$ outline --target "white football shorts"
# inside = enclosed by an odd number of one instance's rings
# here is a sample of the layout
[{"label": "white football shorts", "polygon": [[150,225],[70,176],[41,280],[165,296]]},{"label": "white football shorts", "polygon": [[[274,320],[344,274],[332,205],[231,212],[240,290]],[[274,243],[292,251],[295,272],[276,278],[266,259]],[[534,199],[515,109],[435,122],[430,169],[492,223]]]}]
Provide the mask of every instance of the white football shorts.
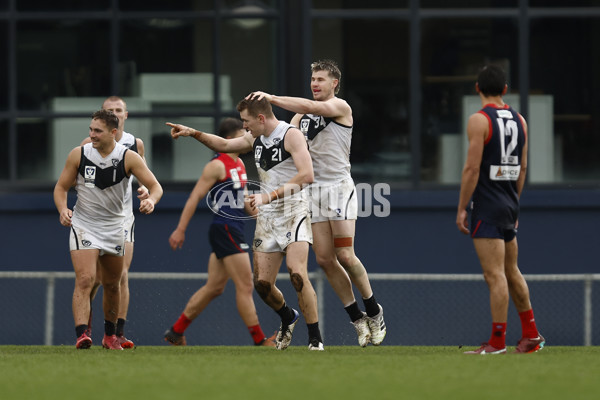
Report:
[{"label": "white football shorts", "polygon": [[312,223],[322,222],[332,220],[353,220],[357,219],[358,206],[356,189],[353,180],[349,178],[338,183],[325,185],[314,184],[309,187],[309,197]]}]

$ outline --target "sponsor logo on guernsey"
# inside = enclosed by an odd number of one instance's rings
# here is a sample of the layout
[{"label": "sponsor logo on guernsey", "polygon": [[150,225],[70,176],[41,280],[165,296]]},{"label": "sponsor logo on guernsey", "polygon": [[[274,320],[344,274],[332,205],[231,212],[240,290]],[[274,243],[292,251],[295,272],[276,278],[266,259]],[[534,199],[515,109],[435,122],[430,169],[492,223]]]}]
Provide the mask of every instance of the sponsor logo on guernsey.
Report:
[{"label": "sponsor logo on guernsey", "polygon": [[255,239],[254,242],[254,246],[255,248],[259,247],[262,243],[262,240],[260,239]]},{"label": "sponsor logo on guernsey", "polygon": [[512,113],[508,110],[497,110],[497,113],[498,117],[503,118],[512,119],[513,117]]},{"label": "sponsor logo on guernsey", "polygon": [[84,184],[86,187],[93,188],[95,185],[96,167],[94,166],[86,166],[84,170]]},{"label": "sponsor logo on guernsey", "polygon": [[499,166],[497,165],[490,165],[490,174],[489,179],[495,181],[514,181],[518,180],[520,173],[520,166],[504,165]]},{"label": "sponsor logo on guernsey", "polygon": [[249,245],[245,243],[241,243],[240,246],[240,248],[245,250],[249,249]]}]

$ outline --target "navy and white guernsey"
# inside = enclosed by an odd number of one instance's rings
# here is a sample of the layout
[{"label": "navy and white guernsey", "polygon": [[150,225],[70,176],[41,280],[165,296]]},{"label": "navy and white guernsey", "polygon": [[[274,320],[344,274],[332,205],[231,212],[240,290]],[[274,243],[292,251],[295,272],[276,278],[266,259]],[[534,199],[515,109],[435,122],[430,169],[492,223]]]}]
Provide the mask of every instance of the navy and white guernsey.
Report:
[{"label": "navy and white guernsey", "polygon": [[225,224],[234,227],[243,232],[244,224],[244,220],[247,216],[244,210],[244,189],[247,183],[247,176],[244,164],[240,158],[234,160],[228,155],[224,153],[217,153],[214,158],[222,162],[225,166],[226,176],[223,180],[216,182],[210,190],[208,194],[208,203],[215,213],[212,223]]},{"label": "navy and white guernsey", "polygon": [[484,144],[480,173],[476,189],[473,194],[473,217],[505,229],[511,229],[515,227],[519,212],[519,198],[517,190],[517,181],[520,175],[523,147],[526,141],[526,134],[520,115],[513,109],[507,105],[503,107],[491,104],[487,104],[478,112],[487,117],[489,124],[489,134]]},{"label": "navy and white guernsey", "polygon": [[[268,137],[264,136],[260,136],[256,138],[253,145],[254,151],[255,161],[261,182],[262,189],[269,192],[278,188],[291,180],[298,172],[290,153],[286,151],[284,145],[285,137],[289,129],[294,127],[287,123],[280,121],[278,125]],[[306,202],[305,191],[302,190],[292,195],[285,197],[285,202],[289,207],[293,207],[297,203]],[[283,211],[284,201],[275,201],[260,207],[262,211]]]},{"label": "navy and white guernsey", "polygon": [[352,127],[337,123],[333,119],[311,114],[306,114],[301,117],[299,128],[305,136],[309,144],[309,149],[312,159],[314,168],[314,176],[315,184],[336,184],[347,179],[351,178],[350,170],[351,166],[350,161],[350,154],[352,134]]},{"label": "navy and white guernsey", "polygon": [[128,150],[125,146],[115,143],[115,147],[111,153],[105,157],[101,156],[90,142],[81,147],[81,157],[76,182],[77,200],[73,214],[73,224],[82,223],[90,229],[110,230],[112,228],[122,228],[125,219],[124,200],[125,194],[128,188],[130,179],[127,175],[125,169],[125,154]]}]

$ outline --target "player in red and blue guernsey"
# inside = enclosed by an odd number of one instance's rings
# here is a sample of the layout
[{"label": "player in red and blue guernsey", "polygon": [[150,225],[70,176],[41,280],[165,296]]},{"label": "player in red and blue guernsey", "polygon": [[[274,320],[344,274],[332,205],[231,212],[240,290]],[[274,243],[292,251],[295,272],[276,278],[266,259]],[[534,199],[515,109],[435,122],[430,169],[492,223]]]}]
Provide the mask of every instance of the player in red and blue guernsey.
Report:
[{"label": "player in red and blue guernsey", "polygon": [[[519,199],[523,189],[527,164],[527,125],[525,119],[502,100],[507,88],[505,72],[497,66],[489,65],[480,72],[476,85],[476,90],[480,96],[483,108],[469,118],[467,129],[469,148],[463,171],[456,223],[462,233],[471,235],[490,293],[490,304],[492,320],[492,332],[489,341],[475,350],[465,353],[482,355],[506,353],[505,339],[509,296],[513,301],[521,319],[522,336],[515,349],[515,353],[530,353],[542,349],[546,341],[538,332],[533,313],[527,284],[519,269],[517,262],[518,248],[516,236],[519,212]],[[472,197],[472,208],[470,230],[467,219],[467,206]]]},{"label": "player in red and blue guernsey", "polygon": [[[208,203],[215,214],[209,229],[209,240],[213,251],[209,256],[207,282],[189,300],[183,312],[173,326],[165,332],[164,340],[173,345],[187,345],[184,333],[188,326],[204,309],[211,301],[223,293],[227,281],[231,278],[234,282],[236,289],[236,302],[239,314],[247,327],[255,345],[275,347],[273,339],[266,337],[260,326],[253,298],[254,285],[248,249],[243,233],[245,219],[256,213],[244,201],[244,192],[247,182],[245,166],[236,153],[217,153],[213,159],[208,163],[190,195],[182,212],[178,225],[169,238],[170,247],[174,250],[181,248],[185,240],[185,232],[200,200],[206,196]],[[228,117],[219,126],[219,136],[226,138],[235,138],[243,135],[245,131],[240,120]]]}]

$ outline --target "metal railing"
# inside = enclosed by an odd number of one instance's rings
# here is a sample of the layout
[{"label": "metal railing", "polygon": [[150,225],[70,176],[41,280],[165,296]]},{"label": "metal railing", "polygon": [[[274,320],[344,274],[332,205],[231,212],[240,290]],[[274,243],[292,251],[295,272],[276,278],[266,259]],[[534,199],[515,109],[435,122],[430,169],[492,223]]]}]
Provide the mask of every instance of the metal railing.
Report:
[{"label": "metal railing", "polygon": [[[592,346],[593,322],[593,282],[600,282],[600,274],[547,274],[539,275],[524,275],[528,282],[583,282],[582,296],[583,318],[583,345]],[[56,281],[60,279],[75,279],[75,272],[38,272],[0,271],[0,279],[42,279],[46,281],[44,328],[44,345],[53,345]],[[370,273],[369,277],[371,282],[384,281],[390,282],[395,281],[419,281],[456,282],[483,281],[482,275],[478,274],[408,274]],[[205,273],[132,272],[129,275],[130,280],[206,280],[209,274]],[[319,314],[321,322],[326,320],[324,294],[326,283],[326,277],[322,271],[308,273],[310,278],[314,285],[319,301]],[[284,280],[288,278],[288,274],[280,273],[277,280]],[[324,335],[324,322],[321,329]]]}]

